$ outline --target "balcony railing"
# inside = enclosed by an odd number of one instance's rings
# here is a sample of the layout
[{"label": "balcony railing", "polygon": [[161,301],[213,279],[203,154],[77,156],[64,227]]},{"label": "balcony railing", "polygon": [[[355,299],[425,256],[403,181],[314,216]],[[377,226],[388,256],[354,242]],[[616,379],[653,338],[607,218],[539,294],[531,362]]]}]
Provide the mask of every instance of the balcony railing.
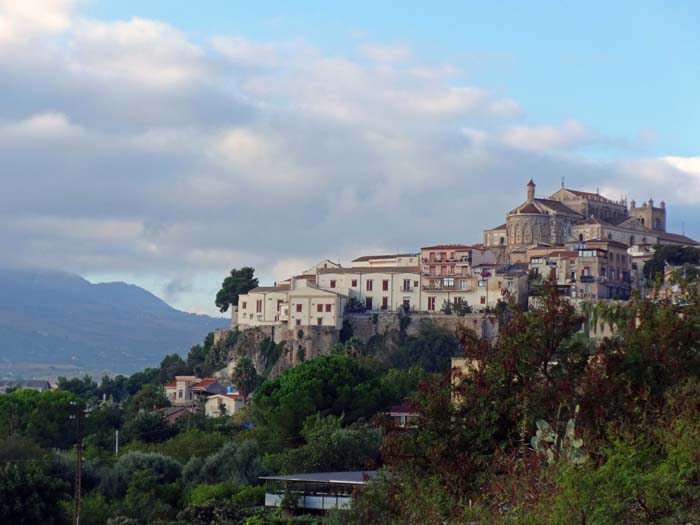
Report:
[{"label": "balcony railing", "polygon": [[425,284],[421,287],[423,291],[444,291],[467,292],[471,292],[474,288],[470,285],[465,287],[456,285],[432,284]]}]

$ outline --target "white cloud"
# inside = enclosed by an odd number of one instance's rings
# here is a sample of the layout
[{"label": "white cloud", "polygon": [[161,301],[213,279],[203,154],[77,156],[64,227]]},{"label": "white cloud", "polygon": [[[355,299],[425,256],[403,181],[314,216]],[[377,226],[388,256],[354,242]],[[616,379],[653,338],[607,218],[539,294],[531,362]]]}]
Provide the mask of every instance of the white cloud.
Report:
[{"label": "white cloud", "polygon": [[71,32],[71,67],[77,72],[116,82],[121,85],[136,82],[141,85],[157,88],[167,88],[193,81],[205,73],[207,65],[203,59],[203,52],[183,34],[168,24],[156,21],[134,18],[127,21],[106,22],[82,19]]},{"label": "white cloud", "polygon": [[375,44],[366,44],[360,47],[361,54],[373,61],[380,62],[404,62],[412,58],[412,50],[408,45],[404,44],[383,45]]},{"label": "white cloud", "polygon": [[36,35],[60,33],[68,29],[71,24],[76,7],[78,3],[76,0],[0,0],[0,52],[4,46],[14,46],[27,43]]},{"label": "white cloud", "polygon": [[515,148],[534,151],[553,151],[574,149],[581,146],[591,144],[599,138],[598,134],[580,122],[572,119],[555,126],[528,126],[520,125],[511,127],[504,131],[500,138],[506,144]]},{"label": "white cloud", "polygon": [[[389,252],[412,250],[425,243],[479,241],[482,229],[503,222],[503,213],[519,201],[518,191],[534,175],[543,193],[556,188],[562,174],[575,186],[636,187],[641,179],[650,190],[673,184],[657,197],[697,203],[697,175],[683,171],[685,164],[653,159],[624,163],[587,162],[564,152],[600,139],[595,131],[574,120],[548,126],[526,127],[519,121],[521,110],[517,102],[459,80],[459,70],[450,64],[418,62],[406,47],[373,45],[365,49],[374,59],[326,54],[301,42],[261,42],[228,35],[217,36],[200,45],[173,26],[154,20],[103,21],[78,18],[70,1],[55,21],[31,22],[47,35],[61,35],[61,45],[40,38],[19,52],[0,55],[4,96],[0,100],[0,158],[4,166],[0,199],[0,262],[27,264],[43,261],[57,268],[85,273],[156,274],[166,276],[161,284],[181,305],[210,304],[215,285],[190,286],[182,276],[223,275],[232,267],[251,265],[268,281],[285,278],[326,257],[351,260],[368,246],[390,246]],[[690,190],[674,195],[681,182]]]}]

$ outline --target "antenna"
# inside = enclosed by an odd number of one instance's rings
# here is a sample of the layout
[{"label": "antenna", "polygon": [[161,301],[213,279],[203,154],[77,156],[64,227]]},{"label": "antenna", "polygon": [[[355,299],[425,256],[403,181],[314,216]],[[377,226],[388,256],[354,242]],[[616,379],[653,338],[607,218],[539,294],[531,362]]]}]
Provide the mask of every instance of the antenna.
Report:
[{"label": "antenna", "polygon": [[563,189],[565,186],[565,178],[563,175],[561,178],[561,188]]}]

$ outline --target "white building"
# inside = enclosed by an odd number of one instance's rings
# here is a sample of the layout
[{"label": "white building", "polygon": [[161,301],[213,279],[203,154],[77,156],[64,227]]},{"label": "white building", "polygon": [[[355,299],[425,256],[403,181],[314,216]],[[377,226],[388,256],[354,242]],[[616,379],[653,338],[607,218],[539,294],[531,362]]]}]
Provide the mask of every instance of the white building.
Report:
[{"label": "white building", "polygon": [[319,288],[336,291],[363,304],[369,311],[396,311],[403,307],[412,310],[418,310],[421,303],[420,272],[418,266],[361,266],[360,267],[329,269],[322,269],[317,272],[317,283]]},{"label": "white building", "polygon": [[341,329],[347,298],[341,291],[323,289],[306,278],[291,278],[288,285],[268,287],[258,287],[239,297],[238,318],[238,327],[242,329],[263,326],[331,326]]},{"label": "white building", "polygon": [[402,267],[406,266],[411,267],[419,266],[419,253],[404,253],[406,254],[372,255],[361,256],[351,262],[351,267]]},{"label": "white building", "polygon": [[213,395],[207,398],[205,404],[205,417],[215,417],[230,416],[234,414],[245,406],[245,400],[244,396],[238,393],[229,392],[229,393]]}]

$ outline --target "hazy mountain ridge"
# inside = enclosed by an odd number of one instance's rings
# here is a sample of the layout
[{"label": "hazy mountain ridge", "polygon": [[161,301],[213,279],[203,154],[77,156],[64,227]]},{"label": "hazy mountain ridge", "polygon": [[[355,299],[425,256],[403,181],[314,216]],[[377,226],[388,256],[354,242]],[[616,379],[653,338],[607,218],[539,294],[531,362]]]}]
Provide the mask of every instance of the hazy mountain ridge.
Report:
[{"label": "hazy mountain ridge", "polygon": [[119,282],[94,284],[76,275],[59,272],[45,271],[0,269],[0,361],[3,365],[0,375],[9,375],[17,363],[31,363],[53,365],[72,364],[86,369],[128,373],[158,363],[166,353],[177,352],[184,355],[192,345],[202,341],[205,335],[214,329],[227,326],[227,320],[178,311],[151,293],[137,286]]}]

